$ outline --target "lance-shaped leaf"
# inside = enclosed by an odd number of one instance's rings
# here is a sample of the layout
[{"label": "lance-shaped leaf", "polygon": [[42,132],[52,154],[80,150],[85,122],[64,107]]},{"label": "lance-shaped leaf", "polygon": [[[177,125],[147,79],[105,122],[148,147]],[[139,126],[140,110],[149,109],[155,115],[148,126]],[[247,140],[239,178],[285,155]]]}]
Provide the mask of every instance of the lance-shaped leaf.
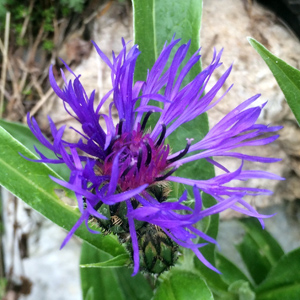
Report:
[{"label": "lance-shaped leaf", "polygon": [[[146,1],[140,0],[133,0],[134,24],[134,35],[135,43],[139,45],[139,49],[141,53],[137,61],[135,73],[135,80],[145,80],[147,72],[153,65],[161,51],[166,41],[170,41],[176,32],[176,38],[182,39],[182,44],[191,40],[191,45],[187,55],[188,58],[200,48],[200,35],[202,12],[202,0],[193,0],[181,1],[163,0],[165,1],[153,0]],[[204,137],[209,129],[207,115],[202,114],[190,122],[184,124],[168,137],[166,142],[171,145],[173,152],[186,148],[186,138],[193,138],[197,141]],[[176,171],[176,175],[184,177],[189,177],[193,176],[200,179],[207,179],[214,176],[214,169],[212,165],[203,160],[188,164]],[[185,78],[184,84],[188,83],[197,75],[201,72],[201,64],[199,61],[191,70]],[[152,115],[147,124],[153,128],[157,121]],[[177,190],[176,188],[171,190]]]},{"label": "lance-shaped leaf", "polygon": [[286,98],[287,102],[295,116],[295,117],[300,125],[300,71],[293,67],[274,55],[269,51],[261,44],[253,38],[249,38],[248,40],[251,45],[258,53],[268,66],[273,74]]},{"label": "lance-shaped leaf", "polygon": [[125,253],[112,258],[105,261],[92,263],[90,264],[81,264],[80,267],[83,268],[118,268],[126,266],[130,263],[130,259],[129,254]]},{"label": "lance-shaped leaf", "polygon": [[[33,159],[38,158],[24,146],[11,136],[7,131],[0,127],[0,184],[16,196],[21,199],[27,204],[53,222],[65,229],[70,230],[80,217],[79,210],[64,203],[55,193],[55,189],[62,190],[62,187],[52,181],[49,177],[49,175],[60,178],[54,171],[44,164],[31,162],[23,158],[19,153],[21,153],[26,157]],[[96,247],[114,256],[120,255],[125,253],[125,249],[120,245],[115,237],[109,235],[105,236],[101,234],[97,235],[91,234],[83,224],[76,232],[76,235]],[[97,230],[93,225],[93,230]]]},{"label": "lance-shaped leaf", "polygon": [[[46,147],[40,143],[27,126],[19,123],[7,121],[0,119],[0,125],[10,134],[27,148],[34,153],[34,145],[46,156],[49,158],[57,159],[54,153]],[[48,166],[55,171],[59,175],[66,180],[68,180],[70,175],[70,170],[65,165],[59,164],[52,164]]]},{"label": "lance-shaped leaf", "polygon": [[[152,299],[153,293],[149,283],[141,273],[139,273],[135,276],[131,277],[133,270],[126,267],[122,268],[95,268],[80,268],[83,297],[85,299],[92,289],[95,296],[94,299],[109,300],[114,300],[116,299],[121,300],[125,299],[144,300]],[[111,256],[85,243],[84,243],[82,248],[80,264],[85,265],[92,265],[99,262],[105,264],[114,260]],[[128,259],[128,254],[124,254],[119,256],[118,260],[126,255]]]},{"label": "lance-shaped leaf", "polygon": [[271,269],[277,262],[281,258],[284,253],[280,246],[277,242],[267,231],[262,229],[258,221],[255,219],[250,218],[239,221],[244,225],[246,232],[243,240],[237,247],[247,268],[255,283],[258,284],[262,282],[266,277]]},{"label": "lance-shaped leaf", "polygon": [[245,230],[253,239],[257,245],[260,249],[260,253],[264,255],[272,266],[274,266],[284,254],[284,251],[274,237],[266,230],[262,228],[259,222],[256,218],[246,218],[238,220],[244,226]]},{"label": "lance-shaped leaf", "polygon": [[[221,275],[222,279],[229,285],[239,281],[249,282],[249,280],[245,274],[232,262],[220,253],[216,251],[216,263],[218,268],[222,274]],[[251,283],[250,286],[252,287]]]},{"label": "lance-shaped leaf", "polygon": [[277,242],[267,231],[262,229],[257,219],[252,218],[240,220],[244,227],[246,231],[243,241],[236,247],[240,253],[245,264],[255,283],[259,284],[264,280],[271,269],[277,262],[281,258],[284,253],[280,246]]},{"label": "lance-shaped leaf", "polygon": [[276,265],[272,268],[265,281],[260,285],[258,287],[256,291],[257,293],[257,300],[282,300],[280,299],[298,300],[300,293],[300,284],[299,280],[300,276],[300,247],[288,253],[281,258]]},{"label": "lance-shaped leaf", "polygon": [[[134,20],[134,35],[135,43],[139,45],[139,49],[141,53],[136,65],[135,80],[145,80],[147,72],[153,65],[161,51],[165,42],[171,40],[175,33],[177,38],[181,38],[184,44],[191,39],[191,45],[187,57],[195,53],[200,47],[200,34],[202,14],[202,0],[193,0],[181,1],[163,0],[165,1],[153,0],[146,1],[140,0],[132,0],[133,4]],[[199,116],[192,121],[184,124],[168,137],[166,142],[170,144],[174,152],[184,148],[186,144],[186,138],[193,138],[197,141],[204,137],[209,129],[208,121],[206,113]],[[214,177],[214,167],[205,160],[200,160],[188,164],[176,171],[176,175],[189,178],[208,179]],[[221,280],[219,275],[206,267],[195,258],[196,267],[202,274],[205,278],[220,289],[227,290],[227,285]],[[210,219],[209,227],[206,233],[214,238],[217,238],[219,219],[218,215],[213,215]],[[214,253],[215,245],[211,244],[200,249],[203,255],[214,265]],[[201,72],[201,64],[199,61],[191,70],[185,79],[184,84],[192,80],[195,76]],[[205,208],[215,204],[215,200],[208,195],[204,195],[203,200]],[[170,197],[178,197],[178,193],[179,187],[174,184]],[[157,120],[152,115],[147,123],[153,128]],[[191,195],[193,194],[191,188],[187,187]]]},{"label": "lance-shaped leaf", "polygon": [[[142,53],[137,63],[135,75],[135,80],[145,80],[147,72],[153,65],[166,41],[170,41],[174,34],[176,34],[176,38],[180,38],[184,44],[191,39],[191,46],[188,52],[190,56],[196,52],[200,46],[200,34],[202,14],[202,0],[192,0],[180,1],[166,0],[162,1],[158,0],[132,0],[133,4],[134,39]],[[185,80],[189,81],[194,78],[201,70],[201,66],[199,62],[192,70]]]}]

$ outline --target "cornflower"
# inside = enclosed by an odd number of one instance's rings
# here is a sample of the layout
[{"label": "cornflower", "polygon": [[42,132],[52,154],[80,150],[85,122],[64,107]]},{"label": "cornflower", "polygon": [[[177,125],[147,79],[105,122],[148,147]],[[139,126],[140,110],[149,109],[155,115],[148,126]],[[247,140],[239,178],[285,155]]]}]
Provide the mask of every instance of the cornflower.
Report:
[{"label": "cornflower", "polygon": [[[244,200],[245,196],[271,194],[270,190],[243,186],[231,188],[230,183],[234,180],[245,181],[252,178],[283,179],[278,176],[264,171],[254,170],[243,170],[243,160],[265,163],[273,163],[280,159],[241,154],[239,149],[249,146],[263,146],[277,139],[278,135],[271,134],[282,127],[256,124],[258,117],[266,103],[261,106],[250,107],[260,95],[256,95],[245,101],[230,112],[220,121],[201,139],[196,136],[187,137],[185,149],[171,154],[171,146],[165,143],[166,139],[183,124],[192,120],[215,106],[227,93],[231,87],[219,98],[215,99],[218,92],[223,86],[232,69],[231,65],[207,92],[203,94],[213,73],[219,67],[222,53],[214,51],[211,63],[191,81],[183,87],[183,81],[193,66],[198,63],[200,58],[199,51],[190,57],[187,63],[183,63],[191,42],[179,46],[169,66],[167,66],[171,52],[180,41],[173,38],[171,42],[165,44],[153,67],[148,72],[146,81],[134,81],[135,64],[140,53],[136,44],[127,51],[127,44],[122,40],[123,48],[117,56],[113,51],[111,62],[94,42],[94,45],[99,55],[111,70],[112,89],[95,105],[95,90],[88,96],[80,82],[80,78],[63,62],[67,70],[74,76],[74,80],[67,80],[62,69],[61,73],[66,85],[62,90],[56,83],[51,66],[49,71],[50,83],[57,96],[62,99],[67,112],[81,124],[82,132],[77,131],[78,141],[74,143],[62,139],[66,125],[58,129],[49,116],[53,143],[49,142],[43,135],[35,119],[28,116],[29,127],[39,141],[55,153],[56,159],[48,159],[37,149],[40,159],[36,162],[64,164],[72,171],[68,182],[52,177],[54,181],[75,192],[81,216],[63,241],[62,247],[66,244],[79,226],[84,222],[91,233],[100,233],[90,228],[90,221],[95,220],[104,231],[115,233],[131,252],[134,265],[133,276],[141,269],[159,274],[175,263],[178,255],[177,245],[191,249],[206,266],[217,272],[219,271],[207,261],[198,249],[209,243],[217,243],[213,238],[196,228],[196,224],[204,218],[230,208],[246,215],[258,218],[263,225],[262,219],[268,216],[259,214],[253,207]],[[222,170],[223,174],[207,180],[174,176],[174,172],[186,164],[203,159]],[[177,201],[168,199],[168,185],[173,182],[191,186],[194,194],[194,205],[187,205],[188,194],[186,190]],[[212,157],[232,157],[241,161],[241,165],[236,171],[230,171],[223,165],[215,161]],[[203,208],[201,192],[212,195],[218,202],[211,207]],[[152,130],[146,127],[152,115],[158,115],[158,121]],[[112,97],[108,114],[101,113],[102,106]],[[113,115],[113,106],[118,111],[118,120],[115,125]],[[199,236],[208,243],[197,243]],[[100,124],[100,119],[105,121],[105,129]]]}]

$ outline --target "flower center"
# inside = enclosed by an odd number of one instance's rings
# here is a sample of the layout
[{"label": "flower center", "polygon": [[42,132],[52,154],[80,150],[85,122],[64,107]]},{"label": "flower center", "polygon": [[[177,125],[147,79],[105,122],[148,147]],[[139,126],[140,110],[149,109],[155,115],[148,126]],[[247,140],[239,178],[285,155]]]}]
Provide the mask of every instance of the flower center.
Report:
[{"label": "flower center", "polygon": [[168,167],[169,162],[168,162],[167,158],[169,154],[169,145],[163,145],[162,141],[163,141],[165,133],[165,126],[160,137],[157,142],[153,141],[149,133],[144,132],[144,126],[139,124],[138,129],[128,133],[129,132],[122,133],[122,119],[117,127],[117,133],[115,137],[108,148],[108,154],[104,162],[103,169],[104,175],[113,175],[112,166],[115,159],[118,155],[119,173],[118,184],[122,191],[135,188],[145,183],[149,184],[165,179],[165,171]]}]

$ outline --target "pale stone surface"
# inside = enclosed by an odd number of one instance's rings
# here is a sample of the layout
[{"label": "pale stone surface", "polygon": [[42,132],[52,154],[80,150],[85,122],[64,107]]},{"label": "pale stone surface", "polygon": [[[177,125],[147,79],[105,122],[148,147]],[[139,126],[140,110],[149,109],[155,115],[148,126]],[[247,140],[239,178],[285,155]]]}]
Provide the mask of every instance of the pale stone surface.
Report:
[{"label": "pale stone surface", "polygon": [[[6,191],[2,189],[3,209],[6,213],[4,215],[5,231],[4,242],[5,264],[8,271],[13,265],[13,278],[18,282],[21,275],[27,278],[32,282],[32,287],[30,295],[26,296],[22,296],[18,299],[35,300],[39,299],[48,300],[81,300],[81,293],[79,271],[80,248],[81,242],[78,238],[74,238],[61,250],[59,250],[62,242],[66,236],[67,232],[34,211],[20,200],[15,201],[13,197]],[[22,259],[21,250],[18,241],[22,235],[28,235],[28,257]],[[16,235],[14,239],[13,233],[14,223],[16,230]]]},{"label": "pale stone surface", "polygon": [[[272,74],[264,62],[250,45],[245,37],[251,36],[262,43],[273,53],[297,68],[300,51],[299,42],[277,17],[254,2],[252,6],[245,6],[245,1],[225,0],[216,0],[212,1],[204,1],[203,18],[203,25],[201,33],[205,66],[209,62],[212,45],[218,49],[225,48],[222,57],[225,66],[218,69],[222,72],[233,63],[233,69],[224,87],[223,92],[234,82],[233,88],[215,109],[209,112],[210,125],[214,124],[227,113],[243,101],[256,94],[261,93],[259,103],[268,102],[259,120],[265,124],[284,125],[284,129],[280,131],[281,138],[276,142],[266,146],[247,149],[247,153],[257,155],[282,158],[282,162],[274,164],[255,164],[257,168],[272,172],[288,179],[284,183],[267,180],[252,180],[247,182],[247,186],[267,187],[274,191],[274,195],[267,197],[258,197],[250,201],[258,207],[272,205],[281,201],[287,194],[286,187],[291,186],[292,182],[297,181],[298,177],[291,176],[292,168],[296,167],[294,157],[299,156],[300,145],[299,140],[299,129]],[[293,199],[300,194],[299,187],[293,184],[293,191],[288,198]],[[234,170],[240,166],[236,161],[230,160],[230,169]],[[231,211],[222,214],[231,217]],[[252,168],[254,163],[248,163],[246,165]],[[216,7],[221,8],[216,12]]]}]

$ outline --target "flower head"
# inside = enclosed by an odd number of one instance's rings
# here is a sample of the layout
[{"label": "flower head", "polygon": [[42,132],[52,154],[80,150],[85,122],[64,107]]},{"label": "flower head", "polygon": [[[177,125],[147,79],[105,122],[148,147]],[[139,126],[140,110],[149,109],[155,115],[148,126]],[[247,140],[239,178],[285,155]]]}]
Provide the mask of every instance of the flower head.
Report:
[{"label": "flower head", "polygon": [[[268,134],[279,130],[279,126],[268,126],[256,123],[263,107],[248,107],[260,96],[257,95],[245,101],[228,114],[200,140],[197,136],[187,137],[185,147],[180,151],[171,154],[171,146],[165,143],[166,138],[183,124],[192,120],[216,105],[228,91],[218,99],[214,99],[232,70],[230,66],[208,92],[203,93],[213,72],[221,65],[220,61],[222,52],[214,52],[212,62],[188,84],[183,85],[183,81],[190,70],[200,59],[199,50],[184,64],[190,43],[181,45],[176,52],[170,66],[167,65],[171,52],[180,40],[172,39],[171,43],[166,44],[154,65],[148,74],[145,82],[135,82],[133,77],[136,61],[140,53],[136,44],[128,50],[124,40],[122,51],[117,55],[113,54],[111,62],[95,43],[95,48],[102,59],[111,69],[112,89],[95,105],[95,92],[87,95],[77,75],[65,64],[68,71],[74,76],[74,80],[67,81],[62,70],[65,86],[62,90],[56,83],[51,66],[49,74],[51,85],[55,92],[62,100],[68,113],[81,124],[82,132],[78,132],[78,141],[74,143],[63,140],[64,126],[58,129],[49,117],[53,140],[52,144],[43,136],[34,118],[28,117],[28,124],[38,140],[56,154],[57,160],[49,159],[37,150],[41,158],[39,162],[66,164],[71,171],[70,180],[66,182],[56,178],[51,178],[61,185],[74,191],[78,201],[81,217],[67,236],[62,246],[66,243],[83,221],[91,232],[98,233],[89,228],[89,220],[93,217],[101,227],[118,235],[121,241],[127,243],[127,248],[131,250],[134,264],[134,275],[138,272],[140,264],[150,272],[161,273],[176,261],[177,245],[191,249],[203,263],[213,270],[218,271],[202,255],[198,248],[207,245],[196,243],[199,237],[210,243],[217,242],[195,227],[196,223],[208,216],[230,208],[247,215],[261,219],[265,217],[256,212],[243,198],[248,195],[271,194],[269,190],[246,187],[229,187],[229,183],[234,180],[244,181],[253,178],[283,179],[275,175],[263,171],[243,170],[243,160],[267,163],[275,162],[279,159],[259,157],[243,154],[234,149],[250,146],[259,146],[273,142],[279,136]],[[174,176],[174,172],[179,168],[184,168],[186,163],[204,159],[222,170],[223,174],[207,180]],[[187,190],[176,202],[168,201],[168,182],[181,183],[192,187],[195,201],[192,207],[186,204]],[[240,168],[232,172],[211,158],[215,156],[228,156],[241,160]],[[202,205],[201,192],[210,193],[217,201],[217,205],[204,209]],[[147,129],[147,123],[153,114],[158,116],[158,121],[152,130]],[[101,112],[102,105],[112,97],[108,115]],[[166,249],[172,254],[170,260],[161,258],[161,249]],[[117,123],[112,116],[113,105],[118,113]],[[106,129],[100,125],[99,119],[105,119]]]}]

